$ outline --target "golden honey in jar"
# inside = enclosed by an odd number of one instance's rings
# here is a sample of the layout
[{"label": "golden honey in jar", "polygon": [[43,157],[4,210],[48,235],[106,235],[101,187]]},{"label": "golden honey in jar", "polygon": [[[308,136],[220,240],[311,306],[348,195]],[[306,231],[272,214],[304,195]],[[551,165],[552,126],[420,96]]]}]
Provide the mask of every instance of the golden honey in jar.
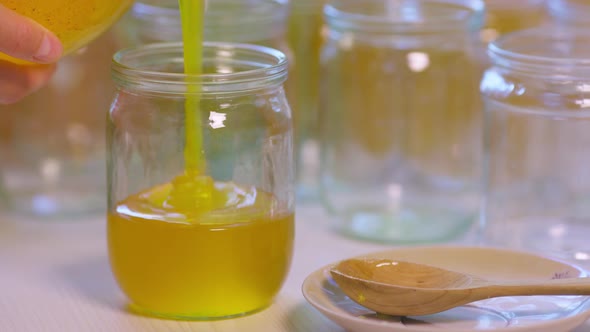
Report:
[{"label": "golden honey in jar", "polygon": [[[179,176],[168,183],[131,196],[120,202],[108,217],[109,241],[113,271],[121,287],[138,309],[148,308],[150,312],[186,317],[228,317],[266,307],[278,291],[288,270],[293,242],[294,213],[274,214],[270,211],[278,204],[272,195],[256,189],[239,187],[233,183],[214,182],[210,177]],[[201,196],[188,203],[186,197],[196,196],[193,190],[209,192],[211,196],[208,204],[202,204],[204,200]],[[186,192],[187,185],[195,188]]]},{"label": "golden honey in jar", "polygon": [[[271,304],[287,275],[292,255],[294,231],[294,182],[291,115],[282,85],[286,78],[287,64],[285,55],[273,49],[256,45],[221,43],[205,43],[203,51],[203,75],[183,75],[182,43],[154,44],[123,51],[116,55],[113,71],[118,90],[108,116],[108,176],[109,190],[108,245],[112,271],[121,289],[127,296],[133,309],[141,313],[176,319],[215,319],[239,316],[263,309]],[[196,132],[201,139],[196,150],[187,149],[189,137]],[[198,128],[188,126],[189,112],[195,112]],[[195,169],[190,165],[205,165]]]}]

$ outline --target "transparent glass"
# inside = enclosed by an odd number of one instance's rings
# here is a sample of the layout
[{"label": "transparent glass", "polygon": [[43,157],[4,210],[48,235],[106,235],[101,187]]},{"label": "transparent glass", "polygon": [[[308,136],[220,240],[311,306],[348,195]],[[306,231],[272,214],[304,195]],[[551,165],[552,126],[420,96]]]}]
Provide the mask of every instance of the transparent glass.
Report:
[{"label": "transparent glass", "polygon": [[[304,133],[299,134],[299,128],[305,127],[296,123],[308,120],[304,118],[308,113],[304,106],[299,107],[301,76],[299,62],[295,57],[287,39],[287,22],[290,8],[288,0],[210,0],[207,4],[204,27],[204,37],[207,41],[244,43],[261,45],[279,50],[288,56],[289,62],[289,78],[284,84],[290,106],[293,112],[296,134],[296,147],[300,146],[300,141],[305,137]],[[156,42],[170,42],[182,40],[182,33],[178,0],[138,0],[118,27],[120,37],[124,45],[133,46]],[[300,160],[299,155],[297,147],[296,152],[296,160]]]},{"label": "transparent glass", "polygon": [[[259,44],[281,50],[285,53],[288,49],[285,38],[285,22],[289,8],[287,0],[209,0],[207,4],[207,11],[205,16],[204,31],[205,40],[212,41],[234,42]],[[182,33],[178,0],[138,0],[120,25],[121,33],[129,45],[137,45],[156,42],[182,41]]]},{"label": "transparent glass", "polygon": [[318,119],[320,72],[320,50],[325,38],[325,27],[323,17],[323,8],[326,0],[292,0],[288,25],[288,40],[298,65],[294,68],[296,72],[292,79],[296,88],[296,95],[291,99],[291,103],[299,112],[295,114],[295,131],[297,139],[297,143],[295,152],[297,164],[298,198],[301,202],[317,201],[319,177],[319,162]]},{"label": "transparent glass", "polygon": [[468,229],[477,214],[477,180],[479,166],[480,104],[478,85],[481,75],[472,56],[472,49],[481,20],[483,2],[426,1],[422,2],[370,0],[361,3],[353,0],[335,0],[328,4],[325,11],[330,34],[322,54],[323,75],[321,101],[322,150],[321,169],[321,193],[328,210],[340,218],[339,228],[344,232],[365,239],[402,243],[440,241],[452,238]]},{"label": "transparent glass", "polygon": [[106,189],[105,172],[105,110],[109,107],[111,98],[115,90],[110,75],[110,65],[112,56],[119,47],[113,33],[107,32],[87,47],[61,60],[54,76],[47,86],[16,104],[0,107],[3,126],[0,141],[4,140],[6,148],[0,157],[2,161],[2,174],[7,192],[10,196],[10,208],[14,213],[44,220],[60,221],[74,219],[104,212],[106,207],[105,193]]},{"label": "transparent glass", "polygon": [[500,36],[504,34],[520,30],[536,27],[546,23],[548,16],[546,10],[546,0],[484,0],[486,7],[486,13],[485,24],[480,33],[481,40],[486,44],[491,42]]},{"label": "transparent glass", "polygon": [[549,0],[547,3],[550,16],[557,25],[581,28],[588,28],[590,25],[590,1],[586,0]]},{"label": "transparent glass", "polygon": [[10,139],[12,135],[11,132],[13,127],[12,122],[12,114],[4,111],[2,121],[0,121],[0,189],[0,214],[5,213],[9,202],[9,197],[6,191],[3,176],[5,172],[6,165],[10,157],[9,154],[10,148]]},{"label": "transparent glass", "polygon": [[[200,76],[183,75],[183,52],[181,43],[151,45],[122,51],[115,56],[113,73],[118,89],[108,116],[108,178],[109,190],[108,243],[111,266],[119,285],[137,311],[151,315],[184,319],[214,319],[238,316],[259,310],[271,304],[288,272],[293,248],[294,224],[294,192],[293,139],[291,113],[282,85],[287,76],[287,60],[281,52],[260,46],[225,43],[206,43],[204,47],[204,74]],[[198,126],[202,139],[202,148],[195,151],[184,151],[187,134],[186,114],[197,111]],[[203,170],[185,169],[185,155],[205,159],[207,167]],[[196,102],[196,109],[184,108]]]},{"label": "transparent glass", "polygon": [[485,201],[483,212],[483,239],[489,244],[532,250],[557,257],[585,261],[590,258],[590,243],[587,238],[590,233],[590,170],[587,166],[590,158],[590,52],[588,48],[590,37],[585,30],[534,29],[507,35],[490,45],[489,52],[493,65],[485,74],[481,87],[485,103],[485,161],[484,165]]}]

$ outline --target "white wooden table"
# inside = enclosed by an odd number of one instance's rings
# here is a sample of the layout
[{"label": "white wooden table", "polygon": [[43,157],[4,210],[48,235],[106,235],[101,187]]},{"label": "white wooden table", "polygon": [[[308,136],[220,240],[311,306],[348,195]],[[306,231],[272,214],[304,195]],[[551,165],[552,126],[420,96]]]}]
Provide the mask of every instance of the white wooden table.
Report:
[{"label": "white wooden table", "polygon": [[[300,287],[305,277],[317,268],[347,257],[386,248],[385,246],[361,242],[342,237],[331,231],[328,218],[319,207],[303,206],[297,212],[296,250],[291,272],[274,305],[259,313],[242,318],[211,322],[187,322],[163,320],[139,316],[125,310],[125,297],[118,289],[110,273],[107,257],[104,218],[97,218],[62,224],[34,223],[0,216],[0,332],[190,332],[194,331],[237,332],[343,332],[341,328],[327,320],[307,303],[301,294]],[[575,332],[590,332],[589,323]]]}]

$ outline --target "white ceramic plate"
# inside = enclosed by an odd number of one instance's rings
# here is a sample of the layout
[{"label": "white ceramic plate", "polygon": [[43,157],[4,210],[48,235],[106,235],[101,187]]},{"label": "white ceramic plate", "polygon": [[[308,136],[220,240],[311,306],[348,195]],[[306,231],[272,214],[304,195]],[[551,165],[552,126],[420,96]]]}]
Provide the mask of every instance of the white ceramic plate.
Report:
[{"label": "white ceramic plate", "polygon": [[[548,296],[506,297],[484,300],[433,315],[416,317],[396,317],[379,315],[355,303],[343,294],[328,272],[331,266],[326,266],[307,277],[302,287],[303,293],[308,302],[330,319],[348,331],[353,332],[426,332],[441,331],[468,332],[489,330],[517,332],[552,332],[569,331],[582,324],[590,317],[590,297],[582,296]],[[407,260],[446,268],[494,280],[549,280],[555,278],[587,277],[587,272],[575,266],[526,253],[490,248],[458,247],[436,246],[438,247],[418,247],[399,249],[365,255],[359,257]]]}]

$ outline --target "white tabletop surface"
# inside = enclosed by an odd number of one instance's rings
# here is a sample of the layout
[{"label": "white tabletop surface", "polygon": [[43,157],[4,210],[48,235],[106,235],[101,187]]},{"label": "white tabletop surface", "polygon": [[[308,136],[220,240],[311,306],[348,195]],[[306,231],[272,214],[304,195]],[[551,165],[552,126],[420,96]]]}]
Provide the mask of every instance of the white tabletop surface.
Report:
[{"label": "white tabletop surface", "polygon": [[[0,332],[171,332],[175,331],[186,332],[198,331],[233,332],[283,332],[343,332],[341,328],[327,320],[305,301],[300,290],[301,284],[307,275],[320,267],[347,257],[387,248],[386,246],[357,241],[340,236],[331,230],[329,219],[318,207],[303,206],[297,212],[297,229],[295,254],[290,274],[279,296],[271,307],[261,312],[246,317],[222,321],[208,322],[187,322],[164,320],[139,316],[127,311],[125,297],[118,289],[110,273],[107,257],[104,218],[99,217],[68,223],[29,222],[0,216]],[[575,331],[590,332],[590,322]]]}]

